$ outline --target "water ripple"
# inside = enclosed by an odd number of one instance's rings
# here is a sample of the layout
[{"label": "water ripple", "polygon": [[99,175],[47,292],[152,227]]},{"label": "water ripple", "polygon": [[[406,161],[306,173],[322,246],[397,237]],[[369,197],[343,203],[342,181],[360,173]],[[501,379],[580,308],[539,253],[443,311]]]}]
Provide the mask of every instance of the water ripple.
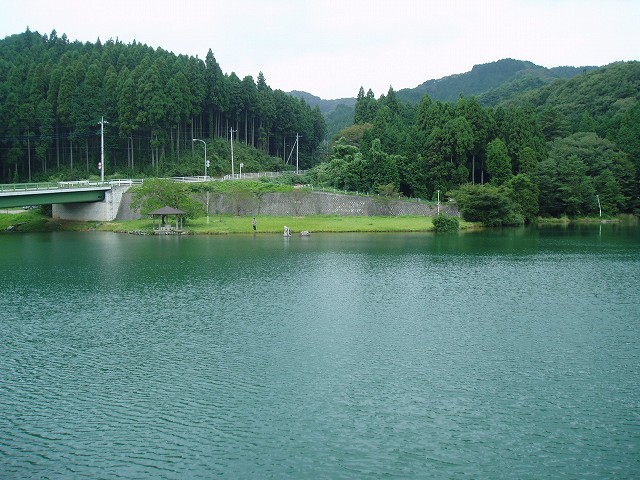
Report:
[{"label": "water ripple", "polygon": [[[305,243],[266,237],[158,239],[108,235],[28,237],[19,244],[0,236],[5,271],[0,272],[3,334],[0,352],[0,477],[179,478],[319,478],[440,477],[537,478],[541,476],[634,477],[638,471],[640,349],[638,339],[640,268],[637,245],[595,242],[591,237],[572,238],[569,246],[557,237],[522,239],[521,248],[509,234],[465,239],[425,236],[317,236]],[[47,281],[54,270],[59,281]]]}]

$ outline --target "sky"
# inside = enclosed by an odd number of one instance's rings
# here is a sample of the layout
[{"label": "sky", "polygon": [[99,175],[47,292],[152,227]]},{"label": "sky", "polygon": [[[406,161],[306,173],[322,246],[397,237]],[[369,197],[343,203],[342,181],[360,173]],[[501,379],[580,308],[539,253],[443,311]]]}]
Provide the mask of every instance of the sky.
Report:
[{"label": "sky", "polygon": [[30,30],[48,35],[54,28],[60,37],[64,32],[71,41],[93,42],[117,39],[128,45],[134,41],[176,53],[205,58],[210,48],[224,73],[256,78],[261,71],[273,89],[306,91],[324,99],[355,97],[361,86],[379,96],[390,89],[413,88],[428,80],[469,71],[475,65],[510,58],[531,61],[543,67],[604,65],[617,61],[640,60],[640,0],[181,0],[0,0],[0,38]]}]

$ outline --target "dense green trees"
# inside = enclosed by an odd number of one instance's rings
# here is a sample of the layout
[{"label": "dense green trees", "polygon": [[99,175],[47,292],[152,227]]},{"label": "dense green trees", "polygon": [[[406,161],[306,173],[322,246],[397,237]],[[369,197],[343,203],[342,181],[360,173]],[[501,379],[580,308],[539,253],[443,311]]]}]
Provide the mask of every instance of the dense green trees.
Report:
[{"label": "dense green trees", "polygon": [[512,176],[512,168],[511,159],[508,154],[506,145],[501,139],[497,138],[489,143],[487,146],[487,172],[490,177],[491,183],[498,186],[507,182]]},{"label": "dense green trees", "polygon": [[[399,101],[393,89],[376,100],[370,90],[366,95],[361,87],[356,100],[354,125],[340,132],[343,137],[334,147],[331,163],[321,168],[330,184],[346,188],[354,184],[374,192],[381,160],[393,158],[401,192],[406,195],[434,199],[438,191],[452,195],[458,202],[464,215],[495,225],[533,221],[537,216],[588,215],[598,214],[598,197],[604,214],[639,211],[640,207],[640,62],[630,62],[605,67],[531,91],[495,107],[482,106],[475,98],[462,96],[454,103],[434,101],[426,94],[416,106]],[[334,181],[338,178],[349,178],[349,182]],[[342,163],[333,163],[337,157],[345,159]],[[348,157],[340,154],[350,147]],[[355,157],[359,159],[358,168],[352,162]]]},{"label": "dense green trees", "polygon": [[307,168],[319,160],[319,147],[324,138],[326,126],[319,110],[310,108],[305,102],[270,88],[260,72],[257,82],[250,76],[240,79],[234,73],[224,74],[210,49],[204,61],[135,43],[126,45],[116,41],[90,43],[70,42],[53,31],[49,36],[28,31],[0,40],[0,182],[45,179],[57,169],[59,176],[80,177],[98,173],[99,149],[98,123],[103,115],[108,122],[105,142],[108,173],[127,175],[146,173],[155,175],[177,170],[183,174],[198,174],[201,170],[191,171],[189,157],[193,156],[192,138],[229,138],[232,129],[235,141],[259,148],[267,154],[287,160],[298,134],[300,167]]},{"label": "dense green trees", "polygon": [[[55,32],[44,36],[28,31],[0,40],[0,182],[46,178],[51,175],[80,177],[96,174],[99,154],[98,121],[103,114],[108,123],[106,140],[108,173],[166,175],[197,174],[201,172],[200,151],[194,151],[192,138],[207,138],[212,175],[230,172],[228,141],[233,131],[234,141],[245,147],[245,167],[279,169],[292,160],[297,137],[301,168],[315,166],[308,180],[348,190],[396,192],[429,200],[448,193],[475,207],[503,201],[484,216],[489,224],[534,220],[538,216],[598,214],[598,198],[605,214],[640,210],[640,62],[619,63],[548,83],[534,90],[528,81],[526,92],[518,95],[515,82],[492,106],[461,94],[455,102],[435,101],[425,94],[415,106],[406,102],[391,88],[378,98],[362,86],[357,95],[352,122],[346,109],[331,121],[350,125],[340,132],[327,153],[322,147],[326,129],[322,113],[301,100],[269,87],[262,73],[256,77],[224,74],[210,49],[204,61],[137,44],[125,45],[119,42],[72,43]],[[485,70],[474,69],[476,77]]]}]

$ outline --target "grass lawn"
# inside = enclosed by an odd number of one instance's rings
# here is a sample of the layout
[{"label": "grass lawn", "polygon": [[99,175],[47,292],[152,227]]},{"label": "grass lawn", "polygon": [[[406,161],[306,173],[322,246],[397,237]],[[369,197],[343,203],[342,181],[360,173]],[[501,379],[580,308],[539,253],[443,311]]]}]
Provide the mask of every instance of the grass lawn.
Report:
[{"label": "grass lawn", "polygon": [[[282,233],[285,225],[289,227],[294,234],[305,230],[312,232],[408,232],[428,231],[433,229],[431,218],[419,216],[388,217],[304,216],[257,216],[257,233]],[[212,234],[253,233],[252,216],[210,215],[208,222],[206,217],[190,219],[184,227],[185,231],[195,234]],[[151,220],[137,220],[135,221],[120,221],[106,222],[98,225],[97,230],[114,231],[120,231],[151,230]]]},{"label": "grass lawn", "polygon": [[[323,215],[321,216],[271,216],[257,217],[257,233],[282,233],[285,225],[289,227],[294,234],[305,230],[311,232],[373,232],[428,231],[434,228],[430,217],[416,216],[388,217],[368,217]],[[226,233],[252,233],[252,217],[243,217],[224,215],[217,215],[209,217],[209,224],[205,218],[190,220],[187,229],[195,233],[209,233],[213,234]]]},{"label": "grass lawn", "polygon": [[[421,232],[434,230],[431,217],[417,216],[380,216],[372,217],[325,215],[316,216],[257,216],[257,233],[282,233],[285,225],[295,234],[301,231],[318,232]],[[0,211],[0,231],[4,231],[11,226],[13,231],[29,232],[38,231],[86,231],[91,230],[121,232],[141,231],[150,233],[152,228],[152,219],[104,222],[78,222],[55,220],[43,216],[39,209],[11,214],[6,214]],[[189,220],[184,228],[187,232],[195,234],[214,234],[253,233],[252,216],[212,215],[208,219],[204,217]],[[460,229],[472,228],[474,224],[460,220]]]}]

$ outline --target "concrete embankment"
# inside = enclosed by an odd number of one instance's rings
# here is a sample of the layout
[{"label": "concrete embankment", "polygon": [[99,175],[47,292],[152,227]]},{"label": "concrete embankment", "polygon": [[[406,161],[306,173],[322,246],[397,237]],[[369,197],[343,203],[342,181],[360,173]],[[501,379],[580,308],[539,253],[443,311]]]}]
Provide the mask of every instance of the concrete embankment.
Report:
[{"label": "concrete embankment", "polygon": [[[397,200],[375,196],[362,196],[302,190],[294,190],[289,192],[273,193],[267,193],[260,196],[248,195],[209,194],[209,214],[292,216],[321,215],[363,216],[388,216],[415,215],[434,216],[438,210],[435,204],[415,201]],[[131,209],[131,194],[126,192],[121,197],[115,219],[122,220],[131,220],[143,218],[139,213]],[[451,203],[447,203],[440,206],[440,211],[457,217],[458,213],[456,205]],[[204,208],[207,199],[198,197],[198,201],[202,202]]]},{"label": "concrete embankment", "polygon": [[[199,194],[196,198],[204,207],[208,202],[210,214],[252,215],[295,216],[320,215],[363,216],[390,216],[415,215],[434,216],[438,210],[436,204],[419,201],[400,200],[377,196],[352,195],[304,190],[293,190],[288,192],[266,193],[259,196],[247,193],[241,195],[210,193],[207,201],[206,194]],[[133,220],[145,217],[131,208],[132,194],[128,191],[130,186],[115,186],[109,191],[105,192],[105,200],[100,202],[69,204],[54,204],[52,210],[53,218],[64,220],[89,221]],[[458,212],[456,205],[451,203],[440,205],[440,211],[457,216]]]}]

